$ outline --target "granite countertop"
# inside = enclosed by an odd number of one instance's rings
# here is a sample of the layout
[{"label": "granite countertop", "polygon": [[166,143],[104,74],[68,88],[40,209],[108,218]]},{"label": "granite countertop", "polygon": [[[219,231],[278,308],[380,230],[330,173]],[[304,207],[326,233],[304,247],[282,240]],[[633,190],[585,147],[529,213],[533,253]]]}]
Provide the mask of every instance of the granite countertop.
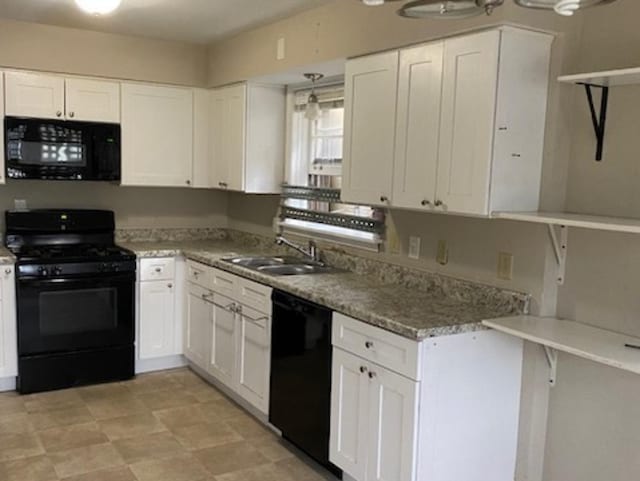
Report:
[{"label": "granite countertop", "polygon": [[0,246],[0,265],[13,265],[16,261],[16,259],[14,255],[7,249],[3,246]]},{"label": "granite countertop", "polygon": [[276,252],[275,248],[268,253],[258,247],[250,247],[229,241],[187,241],[183,242],[141,242],[119,243],[136,253],[139,258],[173,257],[179,255],[241,276],[309,300],[351,317],[411,339],[420,341],[428,338],[486,329],[480,324],[482,320],[507,315],[502,306],[485,305],[475,302],[466,302],[455,297],[412,289],[399,285],[384,284],[378,280],[351,272],[290,276],[272,276],[227,263],[221,259],[235,256],[270,255]]}]

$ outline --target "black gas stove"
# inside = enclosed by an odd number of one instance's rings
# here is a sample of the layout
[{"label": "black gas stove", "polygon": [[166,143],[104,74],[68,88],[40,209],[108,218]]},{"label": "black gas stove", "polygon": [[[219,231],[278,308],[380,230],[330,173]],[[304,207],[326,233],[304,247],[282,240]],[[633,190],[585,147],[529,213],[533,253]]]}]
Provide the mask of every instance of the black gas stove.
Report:
[{"label": "black gas stove", "polygon": [[115,222],[113,212],[96,210],[33,210],[24,212],[12,211],[6,213],[6,246],[17,257],[16,278],[19,365],[18,388],[23,394],[86,384],[132,378],[134,366],[135,290],[136,255],[114,243]]}]

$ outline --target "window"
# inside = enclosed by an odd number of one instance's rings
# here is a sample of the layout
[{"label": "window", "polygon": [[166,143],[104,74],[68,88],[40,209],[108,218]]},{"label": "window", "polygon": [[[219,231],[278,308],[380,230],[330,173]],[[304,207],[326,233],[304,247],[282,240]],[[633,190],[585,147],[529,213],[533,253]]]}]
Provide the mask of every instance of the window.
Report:
[{"label": "window", "polygon": [[293,231],[298,234],[329,238],[338,242],[377,249],[381,241],[384,228],[384,212],[380,209],[340,202],[344,124],[344,85],[335,85],[315,88],[320,105],[320,116],[315,120],[308,120],[305,116],[310,89],[289,91],[289,154],[286,184],[283,189],[283,200],[281,208],[281,226],[284,230]]}]

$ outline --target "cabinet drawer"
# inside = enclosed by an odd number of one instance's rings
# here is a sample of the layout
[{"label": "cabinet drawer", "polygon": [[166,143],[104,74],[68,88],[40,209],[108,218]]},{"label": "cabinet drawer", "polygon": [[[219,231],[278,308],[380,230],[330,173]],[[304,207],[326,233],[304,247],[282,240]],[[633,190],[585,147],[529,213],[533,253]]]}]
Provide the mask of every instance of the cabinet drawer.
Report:
[{"label": "cabinet drawer", "polygon": [[348,317],[338,313],[334,313],[333,320],[332,342],[334,346],[341,348],[393,371],[415,380],[420,380],[420,344],[416,342]]},{"label": "cabinet drawer", "polygon": [[211,288],[212,269],[206,265],[191,261],[187,261],[187,280],[191,282],[207,289]]},{"label": "cabinet drawer", "polygon": [[245,279],[240,278],[239,283],[238,296],[237,300],[242,304],[258,311],[263,314],[271,315],[271,298],[272,290],[270,287]]},{"label": "cabinet drawer", "polygon": [[217,269],[211,269],[211,288],[217,293],[236,298],[236,294],[240,278],[233,274]]},{"label": "cabinet drawer", "polygon": [[158,259],[142,259],[140,262],[140,281],[161,280],[173,280],[175,276],[175,258],[160,258]]}]

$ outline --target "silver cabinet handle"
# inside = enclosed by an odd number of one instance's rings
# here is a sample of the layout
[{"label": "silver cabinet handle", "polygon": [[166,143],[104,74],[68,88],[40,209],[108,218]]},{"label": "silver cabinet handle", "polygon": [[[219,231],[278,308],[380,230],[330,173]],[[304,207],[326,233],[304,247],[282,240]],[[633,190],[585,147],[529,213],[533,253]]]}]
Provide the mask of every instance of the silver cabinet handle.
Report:
[{"label": "silver cabinet handle", "polygon": [[74,112],[70,112],[69,115],[70,118],[74,118],[75,117],[75,113]]},{"label": "silver cabinet handle", "polygon": [[62,112],[61,111],[57,111],[56,114],[57,117],[61,117],[62,116]]},{"label": "silver cabinet handle", "polygon": [[443,202],[440,200],[436,200],[434,204],[437,207],[439,207],[443,205]]},{"label": "silver cabinet handle", "polygon": [[373,342],[369,341],[365,342],[365,347],[368,349],[372,349],[374,345]]},{"label": "silver cabinet handle", "polygon": [[186,185],[191,185],[191,180],[186,180]]},{"label": "silver cabinet handle", "polygon": [[372,371],[368,373],[368,375],[370,379],[373,379],[378,375],[374,372]]},{"label": "silver cabinet handle", "polygon": [[367,367],[363,366],[361,366],[359,370],[360,370],[360,373],[364,374],[368,372],[368,371]]},{"label": "silver cabinet handle", "polygon": [[[242,314],[243,318],[255,323],[263,321],[269,320],[269,316],[264,316],[256,319],[246,315],[247,314]],[[240,313],[241,311],[237,312]]]},{"label": "silver cabinet handle", "polygon": [[432,203],[428,200],[423,200],[421,203],[422,206],[428,206]]},{"label": "silver cabinet handle", "polygon": [[12,269],[10,268],[6,268],[5,270],[5,274],[8,275],[10,275],[12,273]]},{"label": "silver cabinet handle", "polygon": [[384,203],[388,201],[388,197],[383,195],[383,196],[380,197],[380,202]]}]

